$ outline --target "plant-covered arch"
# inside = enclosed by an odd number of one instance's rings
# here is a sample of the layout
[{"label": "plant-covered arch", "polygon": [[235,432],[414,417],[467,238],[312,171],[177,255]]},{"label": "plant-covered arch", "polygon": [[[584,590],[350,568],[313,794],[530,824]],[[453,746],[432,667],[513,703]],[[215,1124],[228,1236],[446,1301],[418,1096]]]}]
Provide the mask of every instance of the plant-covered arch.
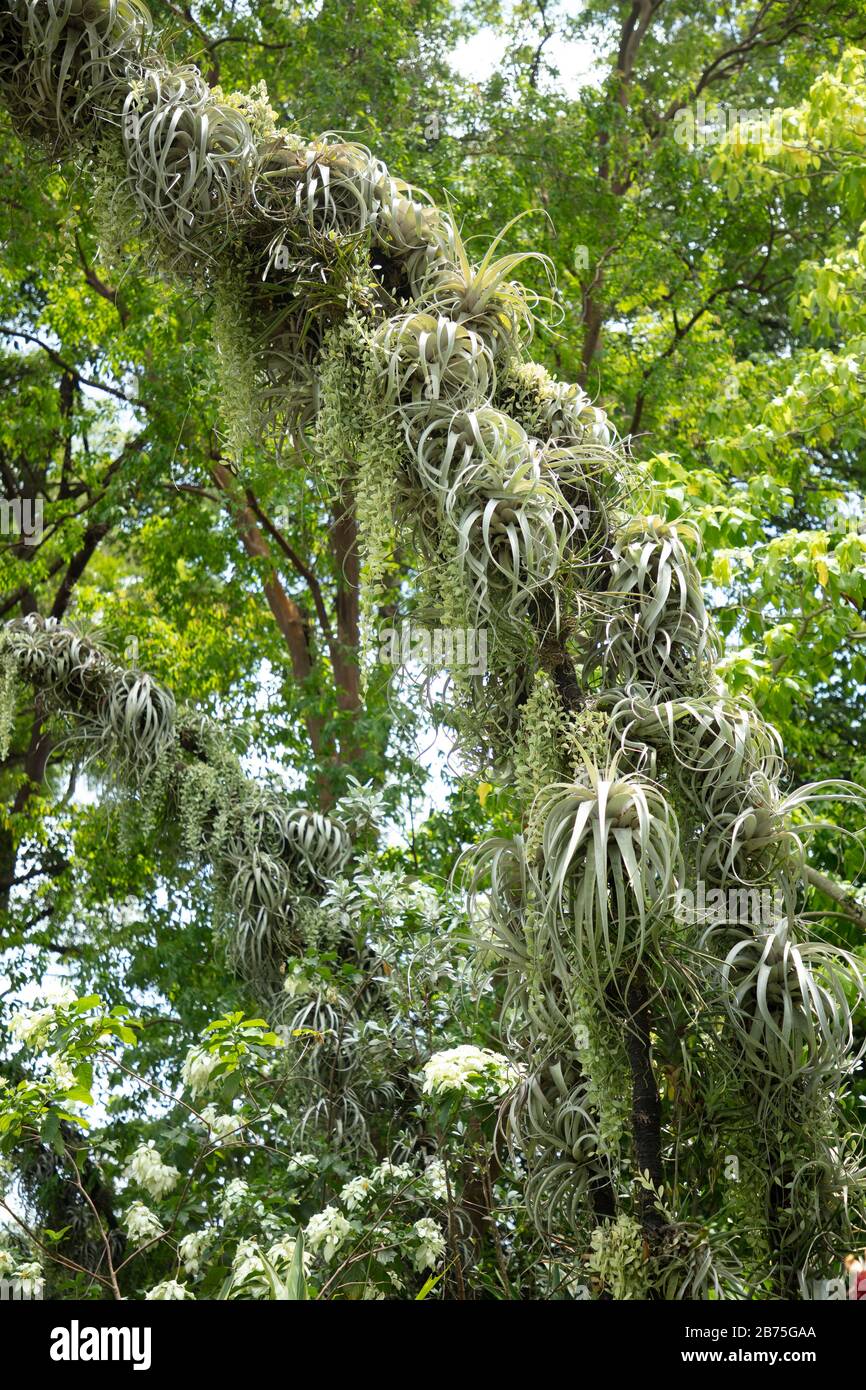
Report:
[{"label": "plant-covered arch", "polygon": [[[790,1295],[831,1270],[862,1220],[862,1174],[839,1105],[853,1060],[851,1011],[864,986],[850,958],[810,938],[799,913],[819,805],[859,796],[847,783],[824,783],[786,794],[780,740],[749,701],[729,695],[713,669],[721,644],[704,607],[693,529],[664,521],[650,485],[581,388],[556,381],[528,355],[538,300],[513,279],[526,254],[470,256],[455,221],[358,144],[279,130],[265,94],[212,90],[196,68],[167,61],[140,0],[8,0],[0,19],[0,94],[31,137],[93,169],[106,231],[139,236],[158,271],[182,278],[214,302],[228,437],[239,469],[251,438],[314,470],[322,486],[354,495],[361,530],[366,612],[371,616],[396,530],[412,540],[423,601],[448,627],[486,629],[487,670],[452,670],[451,719],[465,757],[489,778],[516,785],[523,817],[518,834],[481,844],[463,860],[469,901],[486,949],[497,953],[511,1037],[528,1061],[526,1078],[510,1100],[506,1127],[526,1169],[526,1200],[541,1231],[564,1238],[587,1207],[594,1214],[593,1267],[618,1296]],[[185,713],[147,675],[118,666],[75,632],[25,618],[3,633],[0,727],[22,680],[154,809],[180,808],[188,851],[212,864],[235,960],[266,994],[286,955],[302,948],[305,905],[352,851],[340,823],[286,807],[248,782],[216,730]],[[758,923],[678,910],[697,893],[769,894],[774,910]],[[725,1160],[734,1153],[740,1166],[735,1187]]]}]

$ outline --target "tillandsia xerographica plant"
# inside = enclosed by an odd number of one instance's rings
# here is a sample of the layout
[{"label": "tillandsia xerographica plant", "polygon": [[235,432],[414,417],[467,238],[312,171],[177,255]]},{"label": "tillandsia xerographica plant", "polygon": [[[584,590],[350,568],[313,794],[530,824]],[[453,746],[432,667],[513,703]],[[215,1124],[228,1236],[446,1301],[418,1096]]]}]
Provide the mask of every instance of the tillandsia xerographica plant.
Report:
[{"label": "tillandsia xerographica plant", "polygon": [[[153,262],[235,313],[221,351],[246,373],[242,427],[227,434],[242,465],[243,428],[298,447],[324,487],[358,490],[366,580],[379,583],[394,532],[415,543],[425,601],[457,626],[485,626],[489,661],[483,674],[453,672],[452,717],[465,754],[498,783],[520,786],[522,825],[468,856],[469,896],[483,958],[497,957],[505,985],[507,1031],[528,1065],[508,1109],[507,1129],[526,1176],[526,1202],[545,1237],[583,1239],[597,1288],[614,1296],[739,1297],[748,1286],[784,1296],[827,1273],[863,1227],[862,1173],[848,1154],[840,1103],[852,1065],[850,1017],[864,984],[843,953],[812,943],[799,915],[811,834],[803,809],[821,795],[843,802],[861,794],[847,784],[787,791],[780,740],[750,703],[730,696],[713,669],[722,644],[705,608],[691,524],[666,521],[601,412],[578,386],[557,382],[527,358],[538,300],[513,280],[527,253],[471,259],[450,211],[441,211],[358,144],[282,131],[250,101],[211,90],[195,67],[172,65],[159,50],[145,7],[129,0],[12,0],[0,16],[0,96],[35,137],[87,164],[109,143]],[[102,758],[116,756],[142,794],[157,784],[182,810],[189,845],[208,856],[228,916],[233,959],[248,974],[272,980],[351,848],[340,825],[254,794],[215,740],[142,673],[120,671],[75,634],[28,622],[6,630],[3,667],[31,685]],[[320,1063],[347,1078],[336,1124],[340,1134],[361,1123],[363,1105],[352,1085],[364,1022],[338,985],[286,1010],[294,1026],[338,1035]],[[767,885],[780,891],[781,921],[739,920],[718,931],[676,913],[677,894],[704,879],[722,891]],[[740,1185],[713,1171],[703,1211],[692,1202],[692,1181],[731,1142],[747,1167]]]},{"label": "tillandsia xerographica plant", "polygon": [[276,791],[269,792],[245,775],[223,732],[214,723],[177,709],[172,695],[145,673],[117,665],[91,638],[36,615],[6,625],[0,636],[0,667],[11,695],[14,680],[34,688],[46,714],[53,713],[66,723],[68,745],[81,764],[100,766],[148,807],[148,815],[166,836],[179,833],[181,851],[210,870],[231,961],[265,991],[279,989],[284,959],[304,943],[299,906],[345,866],[351,851],[350,835],[338,821],[288,804]]}]

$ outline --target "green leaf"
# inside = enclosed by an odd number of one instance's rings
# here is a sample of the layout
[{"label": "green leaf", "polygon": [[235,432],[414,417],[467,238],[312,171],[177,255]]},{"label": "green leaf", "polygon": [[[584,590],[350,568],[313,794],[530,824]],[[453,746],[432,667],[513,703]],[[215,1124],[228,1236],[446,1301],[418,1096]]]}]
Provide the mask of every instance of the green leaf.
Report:
[{"label": "green leaf", "polygon": [[416,1297],[415,1301],[421,1301],[426,1299],[442,1278],[445,1270],[436,1275],[430,1275],[427,1279]]}]

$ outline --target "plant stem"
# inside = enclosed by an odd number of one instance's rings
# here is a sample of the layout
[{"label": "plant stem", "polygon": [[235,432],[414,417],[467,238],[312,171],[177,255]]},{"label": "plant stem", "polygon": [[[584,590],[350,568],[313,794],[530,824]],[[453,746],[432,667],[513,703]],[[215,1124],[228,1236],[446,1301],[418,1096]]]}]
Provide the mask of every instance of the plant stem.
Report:
[{"label": "plant stem", "polygon": [[[661,1150],[661,1104],[651,1059],[651,1017],[645,984],[638,979],[629,986],[625,1000],[626,1023],[625,1044],[632,1080],[632,1121],[637,1168],[642,1175],[647,1176],[655,1189],[662,1188],[664,1179]],[[646,1233],[655,1236],[667,1224],[664,1214],[657,1208],[653,1194],[644,1189],[641,1195],[641,1221]]]}]

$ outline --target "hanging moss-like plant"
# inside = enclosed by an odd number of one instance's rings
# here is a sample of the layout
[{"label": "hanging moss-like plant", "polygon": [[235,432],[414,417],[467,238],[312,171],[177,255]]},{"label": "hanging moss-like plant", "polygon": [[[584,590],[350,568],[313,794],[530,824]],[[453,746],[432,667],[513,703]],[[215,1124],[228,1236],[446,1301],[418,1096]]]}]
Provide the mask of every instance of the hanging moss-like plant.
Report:
[{"label": "hanging moss-like plant", "polygon": [[4,761],[8,755],[15,718],[18,692],[16,667],[13,656],[8,650],[1,634],[0,636],[0,762]]}]

